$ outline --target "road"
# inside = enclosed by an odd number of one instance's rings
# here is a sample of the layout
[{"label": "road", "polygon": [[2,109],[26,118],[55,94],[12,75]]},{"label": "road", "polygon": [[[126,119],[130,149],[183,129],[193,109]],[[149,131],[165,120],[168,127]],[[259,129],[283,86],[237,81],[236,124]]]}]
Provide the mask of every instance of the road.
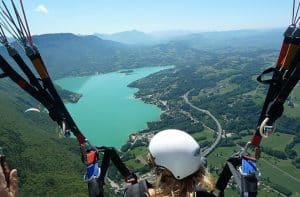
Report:
[{"label": "road", "polygon": [[217,126],[217,137],[213,144],[202,152],[203,155],[206,156],[210,154],[220,142],[221,141],[222,133],[222,129],[221,125],[217,119],[216,120],[215,116],[210,113],[210,111],[203,109],[199,108],[195,106],[188,100],[188,97],[189,93],[193,90],[190,90],[184,94],[183,97],[184,101],[191,107],[196,110],[201,112],[209,116],[213,119]]}]

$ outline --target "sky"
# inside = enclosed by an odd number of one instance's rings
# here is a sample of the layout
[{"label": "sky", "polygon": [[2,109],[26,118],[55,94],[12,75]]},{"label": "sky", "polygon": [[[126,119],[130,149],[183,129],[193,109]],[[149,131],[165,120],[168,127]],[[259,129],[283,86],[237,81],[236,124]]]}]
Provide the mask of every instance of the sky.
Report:
[{"label": "sky", "polygon": [[[26,11],[30,28],[33,34],[55,33],[68,32],[78,34],[111,33],[131,30],[135,29],[143,32],[183,30],[184,31],[216,31],[246,29],[262,29],[284,27],[290,24],[292,12],[292,0],[23,0],[24,7]],[[4,0],[8,3],[10,1]]]}]

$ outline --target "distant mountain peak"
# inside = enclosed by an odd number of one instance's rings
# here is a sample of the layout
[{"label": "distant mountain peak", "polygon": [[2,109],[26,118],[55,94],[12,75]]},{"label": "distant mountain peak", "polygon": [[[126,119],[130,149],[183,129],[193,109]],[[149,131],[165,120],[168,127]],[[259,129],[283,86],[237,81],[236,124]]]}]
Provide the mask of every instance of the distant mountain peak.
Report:
[{"label": "distant mountain peak", "polygon": [[131,30],[110,34],[93,34],[101,38],[106,40],[110,40],[127,44],[146,44],[152,42],[153,42],[153,38],[149,35],[141,31],[139,31],[135,29]]},{"label": "distant mountain peak", "polygon": [[[143,32],[135,29],[131,29],[133,30],[123,31],[125,32],[138,33],[147,34]],[[120,33],[122,33],[121,31]]]}]

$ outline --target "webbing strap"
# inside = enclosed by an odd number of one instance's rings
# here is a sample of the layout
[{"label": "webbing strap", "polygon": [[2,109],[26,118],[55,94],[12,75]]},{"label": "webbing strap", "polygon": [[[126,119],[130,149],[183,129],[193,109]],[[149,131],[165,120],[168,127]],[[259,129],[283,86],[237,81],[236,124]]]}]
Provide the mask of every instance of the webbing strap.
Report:
[{"label": "webbing strap", "polygon": [[229,168],[229,170],[230,170],[233,177],[234,177],[235,181],[238,186],[241,192],[242,190],[243,192],[242,187],[241,175],[230,162],[226,162],[228,163],[226,164]]},{"label": "webbing strap", "polygon": [[45,65],[41,56],[37,48],[35,47],[33,48],[27,48],[27,49],[26,53],[29,58],[33,64],[34,66],[41,78],[43,80],[50,77],[49,76],[49,75]]},{"label": "webbing strap", "polygon": [[38,90],[42,90],[43,89],[40,84],[38,80],[28,66],[21,57],[17,51],[17,50],[12,47],[8,45],[7,48],[7,50],[9,54],[19,66],[26,75],[28,78],[31,84],[37,88]]},{"label": "webbing strap", "polygon": [[103,181],[102,183],[99,178],[95,179],[94,179],[88,182],[88,189],[89,197],[104,197]]},{"label": "webbing strap", "polygon": [[13,81],[20,87],[37,100],[43,100],[39,94],[39,92],[31,85],[20,75],[11,67],[3,57],[4,56],[0,55],[0,68],[2,69],[6,76],[7,76]]},{"label": "webbing strap", "polygon": [[252,173],[248,175],[242,175],[240,171],[236,168],[242,164],[242,158],[240,157],[234,156],[229,159],[228,160],[222,171],[216,184],[216,189],[220,190],[219,197],[223,197],[224,195],[224,190],[225,190],[228,183],[232,176],[237,184],[241,192],[241,197],[247,196],[252,197],[256,197],[257,193],[257,180],[256,175]]},{"label": "webbing strap", "polygon": [[[280,74],[279,70],[273,67],[271,67],[266,69],[257,77],[257,81],[264,84],[277,84],[280,80]],[[263,80],[263,76],[267,74],[268,74],[271,73],[273,74],[273,77],[271,79]]]},{"label": "webbing strap", "polygon": [[216,184],[216,188],[222,192],[226,189],[228,183],[232,176],[232,172],[229,167],[228,164],[229,162],[235,168],[240,165],[241,165],[241,159],[238,157],[232,157],[228,159],[226,165],[224,166],[222,171],[221,174],[220,174]]},{"label": "webbing strap", "polygon": [[104,182],[104,179],[109,166],[111,160],[120,173],[125,179],[130,176],[134,174],[128,170],[130,169],[128,169],[120,158],[116,151],[113,147],[107,147],[101,146],[103,147],[97,147],[101,152],[105,152],[104,153],[101,166],[101,170],[100,181]]},{"label": "webbing strap", "polygon": [[[100,154],[102,152],[104,153],[101,165],[100,175],[98,178],[94,177],[94,178],[88,181],[89,196],[92,197],[103,197],[104,195],[103,187],[105,183],[104,180],[109,166],[111,160],[121,174],[125,179],[126,180],[128,180],[128,177],[134,177],[135,182],[134,180],[129,183],[133,184],[137,183],[137,178],[135,174],[129,171],[129,170],[122,161],[114,148],[110,147],[106,147],[102,146],[103,147],[96,147],[97,151],[97,154]],[[98,162],[98,157],[96,158],[92,156],[89,160],[91,161],[89,162]]]},{"label": "webbing strap", "polygon": [[257,195],[257,191],[258,189],[257,184],[257,180],[255,176],[253,175],[249,175],[251,176],[243,176],[241,179],[242,190],[240,191],[242,191],[241,196],[244,197],[256,197]]},{"label": "webbing strap", "polygon": [[130,186],[124,191],[124,195],[122,196],[127,197],[145,197],[150,196],[148,192],[148,188],[152,186],[145,180],[143,180],[135,184]]},{"label": "webbing strap", "polygon": [[51,79],[48,74],[48,72],[39,52],[38,52],[37,48],[26,48],[27,50],[26,52],[29,58],[32,62],[41,78],[42,81],[45,89],[50,93],[49,97],[52,97],[54,101],[55,110],[53,110],[49,111],[49,114],[52,119],[58,122],[59,126],[60,125],[64,122],[66,123],[67,130],[70,130],[76,137],[80,145],[82,145],[86,142],[86,138],[85,137],[78,128],[76,124],[66,108],[62,100],[56,90]]}]

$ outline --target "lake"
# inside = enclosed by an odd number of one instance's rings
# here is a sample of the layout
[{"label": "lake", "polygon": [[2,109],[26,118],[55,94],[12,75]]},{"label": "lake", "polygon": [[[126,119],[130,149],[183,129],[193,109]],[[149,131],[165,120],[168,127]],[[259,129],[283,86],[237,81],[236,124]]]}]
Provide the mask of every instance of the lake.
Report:
[{"label": "lake", "polygon": [[163,67],[149,67],[134,69],[130,72],[125,71],[82,77],[70,77],[57,80],[55,82],[63,88],[83,95],[77,104],[68,103],[66,106],[74,119],[77,125],[87,138],[96,146],[113,146],[119,148],[126,142],[130,133],[139,131],[147,127],[146,122],[158,120],[161,112],[159,108],[151,104],[147,104],[140,100],[134,98],[134,94],[139,89],[126,87],[127,85],[136,80],[137,80],[164,69],[173,68],[170,66]]}]

